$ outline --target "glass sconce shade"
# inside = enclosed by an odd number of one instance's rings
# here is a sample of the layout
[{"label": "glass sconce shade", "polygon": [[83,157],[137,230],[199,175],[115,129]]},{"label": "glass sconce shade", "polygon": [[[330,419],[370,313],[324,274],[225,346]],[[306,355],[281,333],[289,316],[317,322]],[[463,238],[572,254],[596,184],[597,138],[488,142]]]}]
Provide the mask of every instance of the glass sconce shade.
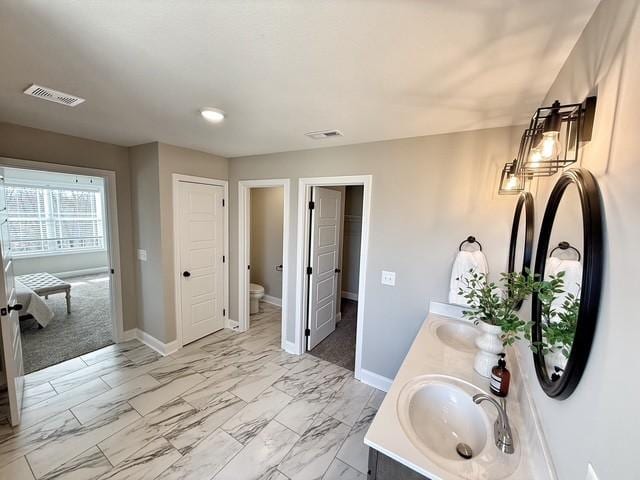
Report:
[{"label": "glass sconce shade", "polygon": [[506,164],[502,170],[500,182],[499,193],[501,195],[515,195],[525,190],[525,176],[521,173],[517,171],[517,159],[512,162]]}]

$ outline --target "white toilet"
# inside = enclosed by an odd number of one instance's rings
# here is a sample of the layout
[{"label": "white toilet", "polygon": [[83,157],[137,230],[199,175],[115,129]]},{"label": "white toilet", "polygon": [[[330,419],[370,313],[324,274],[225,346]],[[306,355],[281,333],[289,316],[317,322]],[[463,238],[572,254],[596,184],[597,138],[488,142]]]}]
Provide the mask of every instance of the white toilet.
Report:
[{"label": "white toilet", "polygon": [[258,284],[250,283],[249,294],[250,292],[250,314],[254,314],[259,313],[259,304],[260,300],[264,295],[264,287]]}]

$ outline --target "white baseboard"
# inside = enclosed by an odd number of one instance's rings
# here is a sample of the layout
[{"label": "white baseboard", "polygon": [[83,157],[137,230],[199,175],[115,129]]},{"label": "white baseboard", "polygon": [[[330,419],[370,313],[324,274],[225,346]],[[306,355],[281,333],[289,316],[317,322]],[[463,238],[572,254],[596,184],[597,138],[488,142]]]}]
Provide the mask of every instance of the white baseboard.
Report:
[{"label": "white baseboard", "polygon": [[349,300],[358,301],[358,294],[356,293],[344,291],[341,292],[341,297]]},{"label": "white baseboard", "polygon": [[297,350],[295,342],[290,342],[285,340],[283,343],[283,348],[286,352],[291,354],[298,355],[299,353]]},{"label": "white baseboard", "polygon": [[274,297],[270,295],[265,294],[262,299],[262,301],[263,301],[270,304],[281,307],[281,298]]},{"label": "white baseboard", "polygon": [[225,321],[225,328],[231,329],[234,330],[238,330],[239,328],[239,323],[237,320],[233,320],[228,318]]},{"label": "white baseboard", "polygon": [[135,338],[155,351],[164,356],[166,356],[176,351],[180,348],[179,343],[177,340],[167,343],[162,342],[151,335],[141,330],[136,328],[124,332],[123,337],[124,341],[130,340]]},{"label": "white baseboard", "polygon": [[388,392],[393,382],[393,380],[383,376],[370,371],[364,369],[360,369],[360,373],[358,379],[362,382],[384,392]]},{"label": "white baseboard", "polygon": [[84,269],[54,273],[52,274],[61,279],[80,276],[97,274],[104,273],[108,273],[109,271],[108,267],[97,267],[93,268]]}]

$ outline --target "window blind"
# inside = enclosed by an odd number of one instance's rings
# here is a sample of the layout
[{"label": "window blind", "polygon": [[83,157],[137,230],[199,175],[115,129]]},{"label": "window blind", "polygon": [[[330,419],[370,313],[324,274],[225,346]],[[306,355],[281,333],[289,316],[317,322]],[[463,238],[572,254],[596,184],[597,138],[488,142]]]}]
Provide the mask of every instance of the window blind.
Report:
[{"label": "window blind", "polygon": [[12,253],[16,256],[25,256],[105,249],[102,191],[59,187],[7,184],[6,195],[9,231]]}]

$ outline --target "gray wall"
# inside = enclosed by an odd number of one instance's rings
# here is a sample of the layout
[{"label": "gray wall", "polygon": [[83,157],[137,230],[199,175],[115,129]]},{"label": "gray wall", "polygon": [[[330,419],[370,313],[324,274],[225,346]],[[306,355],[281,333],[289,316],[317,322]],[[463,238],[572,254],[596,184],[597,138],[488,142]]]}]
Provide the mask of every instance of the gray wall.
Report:
[{"label": "gray wall", "polygon": [[283,197],[284,191],[283,187],[269,187],[267,188],[254,188],[250,190],[251,211],[250,228],[250,250],[251,282],[262,285],[265,289],[265,294],[281,300],[282,294],[282,272],[276,271],[275,267],[283,263],[282,259],[283,245]]},{"label": "gray wall", "polygon": [[160,143],[159,148],[159,167],[161,222],[162,254],[164,274],[165,308],[167,319],[165,334],[166,341],[175,340],[177,335],[175,319],[174,256],[173,227],[173,197],[172,174],[176,173],[221,180],[228,180],[228,159],[211,154]]},{"label": "gray wall", "polygon": [[359,271],[361,244],[362,216],[363,186],[347,186],[345,192],[345,207],[343,227],[342,284],[341,291],[357,294],[359,287]]},{"label": "gray wall", "polygon": [[136,326],[136,308],[135,265],[133,243],[130,173],[127,148],[81,138],[0,122],[0,156],[12,158],[114,171],[116,176],[116,189],[118,212],[118,222],[120,254],[121,258],[120,269],[122,281],[123,319],[125,331]]},{"label": "gray wall", "polygon": [[[560,480],[584,480],[588,461],[592,463],[600,479],[623,479],[638,478],[637,444],[639,439],[637,414],[640,385],[637,372],[640,325],[637,312],[640,260],[637,254],[637,240],[640,234],[640,186],[638,170],[640,163],[640,116],[637,111],[640,104],[640,20],[635,0],[603,0],[583,33],[547,95],[546,105],[559,98],[563,103],[580,101],[597,87],[598,99],[595,129],[592,142],[585,148],[582,164],[597,176],[601,190],[605,216],[605,266],[601,308],[595,337],[587,368],[576,390],[567,400],[559,401],[547,397],[538,385],[530,353],[522,346],[526,379],[530,387]],[[536,196],[537,231],[550,190],[557,179],[557,175],[539,183]],[[525,305],[523,312],[528,313],[531,306]],[[575,218],[568,221],[573,228]]]},{"label": "gray wall", "polygon": [[165,308],[163,302],[158,300],[165,296],[163,284],[162,245],[160,232],[161,214],[160,204],[159,179],[158,143],[151,143],[130,148],[130,153],[132,184],[132,203],[134,214],[134,238],[136,249],[146,250],[147,256],[147,261],[137,260],[137,251],[135,263],[136,267],[137,316],[137,327],[160,340],[165,340]]},{"label": "gray wall", "polygon": [[[371,220],[367,272],[367,296],[364,325],[363,368],[390,378],[394,376],[427,313],[429,300],[446,300],[451,266],[459,241],[473,233],[482,241],[493,272],[505,269],[509,233],[514,204],[514,198],[496,196],[499,170],[517,149],[521,128],[499,128],[484,130],[313,150],[230,159],[230,245],[231,267],[237,263],[237,182],[242,179],[291,178],[290,254],[288,261],[291,270],[287,308],[293,313],[295,309],[295,290],[296,250],[298,179],[304,177],[373,174]],[[231,268],[231,319],[237,314],[237,268]],[[396,288],[380,285],[380,270],[397,271]],[[293,341],[293,321],[287,331],[287,340]]]},{"label": "gray wall", "polygon": [[173,341],[177,338],[175,315],[175,287],[173,227],[173,197],[172,174],[175,173],[224,180],[228,178],[228,160],[217,156],[180,147],[155,142],[131,148],[131,166],[134,185],[134,204],[136,223],[136,248],[147,249],[148,262],[138,261],[138,309],[139,313],[138,326],[159,340],[166,343]]}]

